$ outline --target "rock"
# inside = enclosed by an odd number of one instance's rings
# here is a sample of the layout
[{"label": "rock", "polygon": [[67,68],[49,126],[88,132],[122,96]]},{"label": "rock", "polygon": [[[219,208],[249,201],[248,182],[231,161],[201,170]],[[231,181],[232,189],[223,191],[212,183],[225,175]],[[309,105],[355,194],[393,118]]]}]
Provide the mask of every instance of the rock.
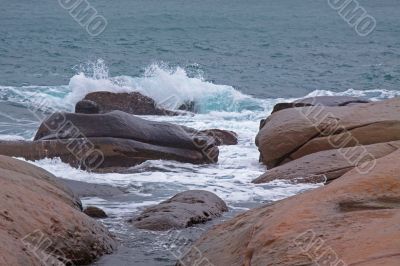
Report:
[{"label": "rock", "polygon": [[180,193],[169,199],[155,206],[146,209],[136,218],[130,221],[136,228],[157,231],[163,231],[173,229],[179,229],[189,227],[195,224],[204,223],[214,218],[219,216],[224,212],[229,211],[224,201],[211,192],[199,190],[192,190]]},{"label": "rock", "polygon": [[99,105],[95,102],[90,100],[82,100],[77,103],[75,107],[75,113],[90,114],[98,114],[100,113],[100,109]]},{"label": "rock", "polygon": [[[63,113],[58,112],[45,119],[39,128],[34,139],[35,140],[68,139],[84,136],[87,138],[100,138],[102,137],[128,139],[133,140],[149,144],[180,148],[185,148],[199,150],[203,149],[198,144],[202,142],[210,142],[211,138],[201,135],[194,136],[186,131],[183,127],[169,123],[151,121],[140,118],[121,111],[114,111],[104,114],[99,114],[89,115],[85,114]],[[215,145],[213,142],[209,145]]]},{"label": "rock", "polygon": [[328,183],[340,177],[356,167],[363,171],[367,171],[374,166],[375,160],[385,156],[395,151],[400,148],[400,141],[373,144],[365,146],[357,146],[348,148],[327,150],[314,153],[305,156],[269,170],[264,174],[252,181],[255,183],[266,183],[275,180],[287,180],[296,183]]},{"label": "rock", "polygon": [[335,106],[346,106],[356,104],[365,103],[369,103],[370,101],[366,99],[357,97],[345,96],[317,96],[315,97],[311,97],[297,100],[291,103],[279,103],[274,106],[272,113],[274,113],[285,109],[292,108],[311,106],[315,106],[317,105],[334,107]]},{"label": "rock", "polygon": [[101,209],[97,207],[93,206],[89,206],[85,208],[83,212],[90,217],[94,218],[99,219],[107,218],[108,217],[106,213]]},{"label": "rock", "polygon": [[[95,103],[99,108],[100,113],[105,113],[117,110],[125,112],[130,114],[141,115],[179,115],[180,113],[160,108],[152,98],[145,96],[138,92],[126,93],[116,93],[104,91],[100,91],[87,94],[83,100],[84,101],[90,101]],[[86,103],[79,102],[75,108],[79,110],[78,106],[84,105],[86,108]]]},{"label": "rock", "polygon": [[119,111],[114,111],[104,114],[94,114],[54,113],[41,124],[33,141],[0,141],[0,154],[9,156],[22,157],[28,160],[34,160],[60,157],[62,161],[83,169],[94,171],[100,170],[106,172],[121,170],[120,168],[135,166],[147,160],[173,160],[182,162],[199,164],[206,163],[214,163],[218,161],[219,150],[216,144],[216,139],[194,129],[189,128],[164,122],[156,122],[147,120]]},{"label": "rock", "polygon": [[120,168],[131,167],[142,163],[148,160],[173,160],[182,162],[198,164],[207,163],[211,163],[218,159],[218,148],[214,147],[208,150],[206,154],[201,151],[193,149],[168,147],[149,144],[133,140],[120,138],[95,137],[84,139],[80,138],[76,139],[65,139],[61,141],[56,139],[49,140],[27,141],[0,141],[0,154],[4,155],[24,158],[27,160],[37,160],[45,158],[58,158],[74,167],[90,171],[103,172],[118,172]]},{"label": "rock", "polygon": [[375,168],[367,174],[361,174],[354,170],[350,171],[330,184],[308,192],[248,211],[222,224],[216,226],[194,243],[177,265],[191,265],[201,261],[203,265],[347,265],[376,265],[397,266],[400,259],[400,232],[399,228],[400,214],[400,165],[398,161],[400,157],[400,151],[398,150],[377,160]]},{"label": "rock", "polygon": [[216,145],[220,146],[221,145],[234,145],[238,144],[238,134],[232,131],[217,129],[209,129],[207,130],[203,130],[199,132],[211,137],[215,139],[215,141]]},{"label": "rock", "polygon": [[268,117],[263,128],[259,132],[256,138],[256,143],[259,148],[264,163],[270,168],[272,168],[315,152],[332,149],[351,147],[359,145],[367,145],[378,143],[400,140],[400,97],[388,100],[377,102],[339,107],[307,107],[286,109],[275,113]]},{"label": "rock", "polygon": [[65,263],[71,262],[76,265],[90,264],[101,255],[111,253],[117,245],[108,231],[101,225],[81,212],[80,206],[69,189],[57,181],[53,175],[42,169],[22,161],[0,155],[0,265],[54,265],[59,260]]}]

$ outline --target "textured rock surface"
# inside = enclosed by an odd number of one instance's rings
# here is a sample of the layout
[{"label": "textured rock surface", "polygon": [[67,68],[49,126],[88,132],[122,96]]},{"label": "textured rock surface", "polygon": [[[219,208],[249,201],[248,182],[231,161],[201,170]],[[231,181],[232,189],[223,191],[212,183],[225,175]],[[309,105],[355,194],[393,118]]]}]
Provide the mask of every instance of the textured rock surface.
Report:
[{"label": "textured rock surface", "polygon": [[[303,183],[316,182],[314,183],[330,182],[335,179],[340,177],[357,166],[363,172],[373,168],[375,164],[375,160],[385,156],[400,148],[400,141],[393,141],[395,142],[381,143],[364,146],[358,146],[342,149],[335,149],[323,151],[307,155],[301,158],[287,163],[269,170],[265,173],[253,181],[253,183],[264,183],[279,179],[284,180],[288,180],[295,183]],[[365,154],[369,154],[371,156],[365,156]]]},{"label": "textured rock surface", "polygon": [[146,209],[137,217],[131,220],[131,221],[137,228],[156,231],[160,231],[172,229],[179,229],[189,227],[195,224],[203,223],[221,215],[224,212],[229,210],[223,200],[211,192],[198,190],[192,190],[179,193],[170,199],[152,207]]},{"label": "textured rock surface", "polygon": [[363,145],[400,140],[400,98],[397,98],[384,101],[339,107],[325,107],[321,108],[307,107],[286,109],[275,113],[268,117],[264,125],[256,137],[256,143],[259,148],[263,162],[270,168],[278,166],[293,160],[315,152],[331,149],[350,147],[357,145]]},{"label": "textured rock surface", "polygon": [[72,193],[64,185],[59,183],[51,174],[44,170],[24,162],[0,155],[0,265],[49,265],[56,260],[56,257],[63,257],[77,265],[88,264],[103,254],[112,252],[115,247],[115,242],[105,228],[80,211],[80,202],[77,202]]},{"label": "textured rock surface", "polygon": [[211,263],[216,266],[229,265],[347,265],[373,266],[378,265],[395,266],[399,265],[400,257],[400,232],[399,228],[400,214],[400,151],[398,150],[384,157],[379,159],[374,169],[367,174],[360,174],[354,169],[328,185],[275,203],[275,204],[251,210],[227,222],[216,226],[195,243],[178,265],[190,265],[203,260],[204,265]]},{"label": "textured rock surface", "polygon": [[[117,93],[102,91],[87,94],[83,100],[84,101],[91,101],[97,104],[99,108],[99,113],[105,113],[113,111],[118,110],[128,113],[138,115],[177,115],[180,113],[160,108],[162,107],[157,106],[156,102],[151,98],[143,95],[138,92],[126,93]],[[87,105],[80,102],[78,102],[76,106],[77,112],[86,109],[79,108],[83,105]]]}]

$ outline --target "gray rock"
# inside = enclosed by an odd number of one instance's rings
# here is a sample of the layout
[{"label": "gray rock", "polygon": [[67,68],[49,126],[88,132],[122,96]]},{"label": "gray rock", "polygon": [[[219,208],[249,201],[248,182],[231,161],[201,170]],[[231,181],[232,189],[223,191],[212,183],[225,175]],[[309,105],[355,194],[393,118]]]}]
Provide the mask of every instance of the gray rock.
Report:
[{"label": "gray rock", "polygon": [[214,218],[219,216],[224,212],[228,211],[228,208],[224,201],[216,195],[210,192],[201,190],[190,190],[178,194],[171,198],[155,206],[146,209],[137,217],[129,221],[137,228],[155,231],[163,231],[171,229],[180,229],[192,226],[193,225],[206,222]]},{"label": "gray rock", "polygon": [[99,105],[95,102],[90,100],[82,100],[77,103],[75,107],[75,113],[90,114],[96,114],[100,113],[100,109]]}]

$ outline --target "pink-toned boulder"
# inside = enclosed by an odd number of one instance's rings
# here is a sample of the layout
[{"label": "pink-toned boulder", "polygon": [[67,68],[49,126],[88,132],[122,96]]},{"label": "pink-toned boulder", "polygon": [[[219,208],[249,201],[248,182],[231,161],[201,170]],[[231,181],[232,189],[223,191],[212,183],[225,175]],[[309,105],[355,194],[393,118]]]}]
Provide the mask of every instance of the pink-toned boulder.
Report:
[{"label": "pink-toned boulder", "polygon": [[0,155],[0,265],[55,265],[61,261],[66,264],[85,265],[91,263],[103,254],[111,253],[116,248],[116,243],[110,234],[103,226],[81,212],[80,201],[75,198],[73,194],[50,173],[42,169],[25,162]]},{"label": "pink-toned boulder", "polygon": [[202,236],[186,253],[182,251],[183,257],[176,265],[229,265],[233,266],[296,265],[333,265],[342,266],[346,265],[373,266],[379,265],[392,266],[398,266],[400,259],[400,232],[399,228],[400,216],[400,151],[396,150],[390,154],[377,160],[376,165],[368,174],[361,174],[354,169],[328,185],[278,202],[245,212],[231,220],[216,226]]},{"label": "pink-toned boulder", "polygon": [[275,113],[268,117],[256,138],[256,143],[260,151],[262,160],[269,168],[272,168],[302,157],[319,151],[380,143],[400,140],[400,97],[388,100],[347,106],[333,107],[319,105],[315,106],[285,109]]}]

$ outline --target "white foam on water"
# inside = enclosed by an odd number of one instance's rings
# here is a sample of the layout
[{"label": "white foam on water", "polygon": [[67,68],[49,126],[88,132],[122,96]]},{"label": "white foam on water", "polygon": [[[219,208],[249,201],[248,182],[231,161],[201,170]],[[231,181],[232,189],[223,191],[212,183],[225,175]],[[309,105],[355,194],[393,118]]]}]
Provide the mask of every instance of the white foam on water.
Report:
[{"label": "white foam on water", "polygon": [[[96,91],[129,92],[138,91],[153,98],[159,103],[169,108],[175,108],[188,101],[195,101],[201,113],[190,116],[161,117],[157,116],[144,116],[145,119],[175,123],[198,129],[218,128],[235,131],[239,136],[239,145],[220,147],[219,164],[205,165],[195,165],[169,161],[148,161],[131,169],[131,173],[121,174],[115,173],[103,174],[91,173],[73,168],[57,159],[43,159],[33,163],[60,177],[93,183],[102,183],[128,187],[131,192],[142,198],[138,201],[125,203],[105,202],[96,198],[83,200],[87,203],[100,204],[113,213],[126,213],[154,203],[171,196],[175,193],[190,189],[203,189],[215,193],[226,201],[231,206],[240,203],[252,202],[257,203],[278,200],[318,186],[318,184],[292,184],[280,181],[259,185],[250,182],[266,171],[266,167],[258,162],[259,153],[254,142],[259,126],[259,121],[267,116],[277,102],[289,102],[296,99],[259,99],[243,94],[229,85],[219,85],[206,81],[200,76],[190,77],[182,67],[171,69],[155,64],[149,66],[143,76],[139,77],[122,76],[110,77],[105,64],[101,59],[71,78],[68,86],[52,86],[0,87],[0,101],[29,107],[45,99],[52,109],[57,110],[72,111],[75,103],[83,98],[87,93]],[[318,90],[312,92],[304,97],[339,95],[365,97],[374,100],[390,98],[400,96],[400,91],[374,90],[365,91],[349,89],[342,92],[337,92]],[[18,135],[0,135],[0,140],[15,140],[23,138]],[[169,195],[158,195],[159,187],[172,190]]]}]

